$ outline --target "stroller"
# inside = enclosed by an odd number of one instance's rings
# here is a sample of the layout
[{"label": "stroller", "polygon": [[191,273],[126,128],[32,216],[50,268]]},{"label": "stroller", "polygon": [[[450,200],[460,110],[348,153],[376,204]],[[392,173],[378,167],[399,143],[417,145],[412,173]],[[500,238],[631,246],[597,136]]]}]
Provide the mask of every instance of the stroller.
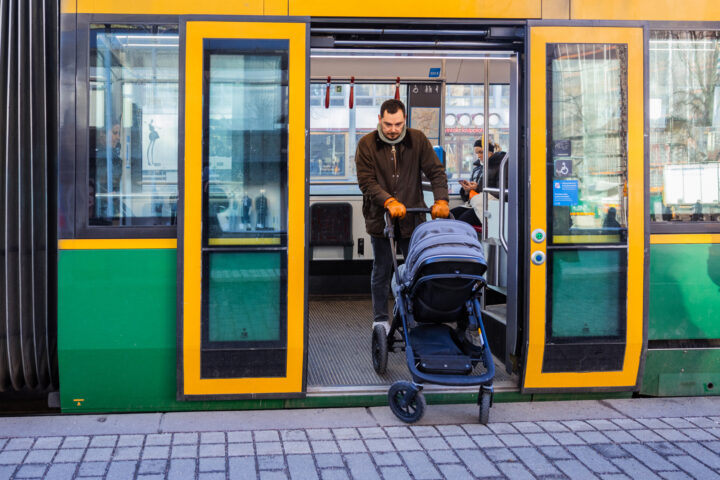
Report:
[{"label": "stroller", "polygon": [[[451,386],[478,386],[479,423],[487,424],[493,396],[492,380],[495,372],[494,365],[481,317],[480,297],[486,284],[482,276],[487,268],[482,247],[473,228],[467,223],[454,220],[438,219],[420,224],[413,232],[405,264],[398,268],[395,250],[394,228],[390,216],[386,211],[386,235],[390,241],[395,272],[392,282],[392,289],[395,299],[392,322],[388,334],[384,326],[378,325],[373,329],[372,348],[373,367],[379,375],[386,372],[388,352],[404,351],[413,382],[397,381],[390,387],[388,395],[390,408],[399,419],[408,423],[416,422],[423,416],[426,404],[422,391],[423,382]],[[472,375],[474,367],[482,361],[485,371],[480,375]],[[428,208],[408,208],[407,213],[430,213]]]}]

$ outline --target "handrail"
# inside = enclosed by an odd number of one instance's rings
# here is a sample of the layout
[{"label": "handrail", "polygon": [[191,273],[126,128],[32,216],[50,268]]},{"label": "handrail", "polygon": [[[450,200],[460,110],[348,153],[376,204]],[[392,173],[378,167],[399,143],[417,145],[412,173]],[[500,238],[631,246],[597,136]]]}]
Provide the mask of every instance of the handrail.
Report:
[{"label": "handrail", "polygon": [[499,189],[502,193],[499,200],[499,238],[504,249],[508,254],[508,246],[504,231],[506,219],[505,212],[505,197],[507,190],[505,187],[505,167],[509,158],[509,151],[503,158],[500,164],[499,179]]}]

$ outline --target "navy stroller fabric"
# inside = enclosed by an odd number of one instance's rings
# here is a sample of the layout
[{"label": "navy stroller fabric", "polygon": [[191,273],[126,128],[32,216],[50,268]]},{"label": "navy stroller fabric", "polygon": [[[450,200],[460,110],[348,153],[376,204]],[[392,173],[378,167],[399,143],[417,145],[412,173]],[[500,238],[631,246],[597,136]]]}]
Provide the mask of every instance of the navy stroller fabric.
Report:
[{"label": "navy stroller fabric", "polygon": [[432,221],[421,223],[414,231],[411,237],[409,250],[405,263],[399,270],[402,283],[406,283],[414,279],[424,261],[432,257],[453,257],[470,258],[486,265],[483,248],[477,237],[477,233],[474,228],[467,223],[455,220],[437,219]]}]

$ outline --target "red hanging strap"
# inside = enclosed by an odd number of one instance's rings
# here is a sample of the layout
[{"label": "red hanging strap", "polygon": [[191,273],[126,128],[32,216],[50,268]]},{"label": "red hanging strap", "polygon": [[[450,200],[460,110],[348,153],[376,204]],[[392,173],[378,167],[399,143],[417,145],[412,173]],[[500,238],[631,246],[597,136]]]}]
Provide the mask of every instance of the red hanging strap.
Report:
[{"label": "red hanging strap", "polygon": [[349,104],[349,109],[353,109],[354,101],[354,76],[352,76],[350,82]]},{"label": "red hanging strap", "polygon": [[393,97],[397,100],[400,100],[400,77],[397,77],[396,80],[396,84],[395,97]]},{"label": "red hanging strap", "polygon": [[325,104],[325,108],[328,109],[330,105],[330,96],[331,78],[329,75],[327,78],[326,91]]}]

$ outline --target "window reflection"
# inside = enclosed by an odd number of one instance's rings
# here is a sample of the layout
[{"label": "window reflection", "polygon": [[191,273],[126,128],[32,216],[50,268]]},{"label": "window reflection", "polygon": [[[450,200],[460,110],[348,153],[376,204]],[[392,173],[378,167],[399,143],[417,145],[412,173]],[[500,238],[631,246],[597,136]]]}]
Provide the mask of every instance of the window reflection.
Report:
[{"label": "window reflection", "polygon": [[656,31],[651,33],[649,48],[650,80],[649,95],[650,139],[650,217],[652,222],[696,222],[720,220],[720,32],[696,31]]},{"label": "window reflection", "polygon": [[549,119],[548,154],[549,186],[548,190],[553,243],[627,243],[627,46],[608,44],[550,44],[548,48]]},{"label": "window reflection", "polygon": [[90,225],[169,225],[175,223],[177,195],[178,95],[178,35],[176,26],[160,26],[116,27],[108,25],[92,25],[90,38],[89,101],[88,217]]},{"label": "window reflection", "polygon": [[[221,49],[209,54],[206,60],[207,81],[205,94],[207,123],[203,182],[207,200],[206,233],[210,244],[223,244],[221,238],[273,237],[277,239],[287,231],[286,205],[287,163],[287,49],[285,45],[263,44],[268,50],[265,54],[239,53]],[[254,45],[247,45],[249,53]]]}]

